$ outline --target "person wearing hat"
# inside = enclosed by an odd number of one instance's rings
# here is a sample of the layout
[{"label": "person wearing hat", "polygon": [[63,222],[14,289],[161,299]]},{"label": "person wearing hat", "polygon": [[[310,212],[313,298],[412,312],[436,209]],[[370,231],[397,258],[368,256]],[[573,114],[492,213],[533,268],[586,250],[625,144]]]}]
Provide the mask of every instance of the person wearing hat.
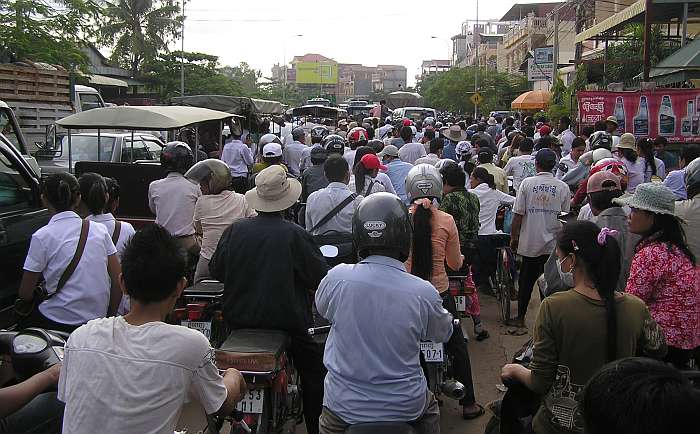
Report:
[{"label": "person wearing hat", "polygon": [[486,133],[487,133],[495,140],[498,136],[502,130],[501,127],[495,117],[489,117],[487,124]]},{"label": "person wearing hat", "polygon": [[632,211],[629,217],[629,231],[642,237],[632,261],[629,277],[625,291],[638,297],[646,302],[653,318],[663,330],[668,344],[668,352],[665,360],[680,369],[688,369],[688,364],[700,345],[700,281],[698,274],[696,258],[688,246],[681,220],[675,214],[675,196],[671,190],[659,183],[645,183],[638,186],[632,197],[613,199],[617,204],[630,206]]},{"label": "person wearing hat", "polygon": [[628,178],[627,193],[634,193],[637,186],[644,182],[646,163],[644,158],[640,157],[637,152],[636,141],[634,135],[630,133],[623,133],[619,142],[614,149],[618,159],[624,164],[627,170]]},{"label": "person wearing hat", "polygon": [[321,146],[316,146],[311,149],[310,159],[311,159],[312,166],[305,169],[302,175],[301,180],[302,188],[301,201],[306,202],[309,195],[316,191],[326,187],[329,183],[325,175],[323,167],[328,155],[327,151]]},{"label": "person wearing hat", "polygon": [[616,117],[611,115],[606,118],[605,122],[606,126],[606,130],[605,131],[609,134],[614,136],[618,128],[618,121]]},{"label": "person wearing hat", "polygon": [[490,148],[480,146],[477,155],[478,167],[482,167],[488,171],[494,178],[496,189],[502,192],[509,193],[507,181],[507,177],[503,169],[493,164],[494,154]]},{"label": "person wearing hat", "polygon": [[245,198],[249,205],[258,212],[257,216],[236,221],[223,234],[215,252],[211,259],[209,269],[213,278],[224,283],[223,304],[224,319],[229,330],[247,328],[283,330],[291,337],[291,357],[300,375],[303,394],[304,417],[308,433],[318,433],[318,419],[322,410],[324,369],[322,360],[323,350],[306,332],[313,325],[311,308],[308,299],[308,294],[314,291],[327,272],[327,264],[319,249],[308,232],[296,224],[283,218],[283,213],[295,204],[300,197],[302,186],[296,179],[288,178],[285,170],[280,165],[273,165],[258,173],[255,187],[246,193]]},{"label": "person wearing hat", "polygon": [[461,129],[460,125],[452,125],[440,130],[441,135],[445,138],[445,145],[443,149],[443,158],[458,161],[456,153],[456,144],[467,139],[467,132]]},{"label": "person wearing hat", "polygon": [[555,233],[562,227],[558,219],[560,213],[570,211],[570,191],[567,185],[553,176],[552,171],[557,161],[557,155],[550,149],[541,149],[535,156],[536,175],[524,179],[520,184],[513,209],[513,217],[511,233],[511,249],[523,258],[519,276],[518,311],[517,319],[508,322],[516,328],[510,332],[519,335],[527,333],[525,326],[525,317],[530,300],[534,284],[543,271],[545,263],[555,246]]},{"label": "person wearing hat", "polygon": [[253,166],[252,173],[255,176],[264,169],[274,165],[278,165],[284,168],[285,172],[288,171],[286,166],[282,163],[283,155],[282,146],[278,143],[272,142],[263,146],[261,156],[263,161],[257,163]]},{"label": "person wearing hat", "polygon": [[388,145],[377,155],[382,161],[386,168],[385,172],[390,179],[396,193],[404,203],[408,203],[408,199],[405,184],[406,178],[413,165],[403,161],[399,157],[399,150],[396,146]]},{"label": "person wearing hat", "polygon": [[359,161],[353,169],[353,173],[350,178],[348,186],[351,191],[357,194],[365,197],[371,194],[385,191],[384,185],[375,179],[380,170],[386,171],[387,167],[383,165],[375,154],[368,153],[361,157]]},{"label": "person wearing hat", "polygon": [[248,179],[250,171],[254,163],[253,155],[249,147],[242,142],[241,137],[241,127],[234,124],[231,130],[232,134],[232,140],[226,143],[221,154],[221,160],[228,165],[231,173],[233,190],[237,193],[244,194],[248,187]]}]

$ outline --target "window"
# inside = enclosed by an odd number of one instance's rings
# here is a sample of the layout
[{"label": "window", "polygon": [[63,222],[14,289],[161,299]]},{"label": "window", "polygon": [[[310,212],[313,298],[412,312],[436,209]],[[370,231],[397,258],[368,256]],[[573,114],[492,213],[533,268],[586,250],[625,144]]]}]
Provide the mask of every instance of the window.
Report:
[{"label": "window", "polygon": [[163,145],[160,143],[154,140],[143,139],[146,146],[151,156],[151,158],[149,159],[155,160],[159,160],[162,151]]},{"label": "window", "polygon": [[104,107],[104,104],[101,98],[98,94],[84,93],[78,93],[81,107],[81,111],[87,111],[96,108]]},{"label": "window", "polygon": [[151,160],[153,159],[150,154],[148,149],[144,143],[141,139],[134,139],[133,144],[133,152],[132,149],[132,143],[131,139],[125,139],[123,142],[122,149],[121,162],[132,162],[140,160]]},{"label": "window", "polygon": [[[113,137],[100,136],[100,140],[99,153],[97,144],[98,140],[97,135],[73,135],[71,138],[71,152],[73,162],[82,161],[112,161],[112,157],[115,138]],[[68,143],[68,137],[64,136],[61,143],[62,147],[62,151],[61,156],[57,159],[67,161],[69,148]]]},{"label": "window", "polygon": [[29,194],[30,188],[16,167],[5,155],[0,153],[0,213],[27,208],[30,206]]},{"label": "window", "polygon": [[[10,120],[9,114],[4,111],[0,111],[0,133],[4,135],[17,149],[20,149],[18,134]],[[8,110],[6,109],[0,109],[1,110]]]}]

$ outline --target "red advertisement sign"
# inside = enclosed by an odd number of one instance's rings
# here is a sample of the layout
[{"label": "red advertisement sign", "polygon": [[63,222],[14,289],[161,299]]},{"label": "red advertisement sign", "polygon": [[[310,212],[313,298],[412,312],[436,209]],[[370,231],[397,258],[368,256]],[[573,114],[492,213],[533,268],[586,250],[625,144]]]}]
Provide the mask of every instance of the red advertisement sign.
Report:
[{"label": "red advertisement sign", "polygon": [[592,125],[599,120],[604,120],[609,116],[615,116],[618,122],[618,131],[622,133],[629,132],[638,137],[647,137],[654,138],[660,136],[666,137],[668,141],[677,143],[686,142],[700,143],[700,89],[657,89],[652,91],[610,92],[606,91],[582,91],[577,93],[580,126]]}]

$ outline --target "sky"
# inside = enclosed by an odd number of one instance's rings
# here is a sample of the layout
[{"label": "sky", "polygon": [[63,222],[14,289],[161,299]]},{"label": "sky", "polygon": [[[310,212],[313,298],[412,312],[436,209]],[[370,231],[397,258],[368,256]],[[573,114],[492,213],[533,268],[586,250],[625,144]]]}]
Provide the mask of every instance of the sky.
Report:
[{"label": "sky", "polygon": [[[340,63],[360,63],[370,67],[379,64],[395,64],[407,66],[409,86],[415,83],[414,75],[419,74],[422,60],[447,58],[451,45],[450,37],[459,33],[463,21],[476,19],[476,0],[426,0],[374,1],[359,0],[342,2],[334,0],[260,0],[255,2],[236,0],[188,0],[185,9],[186,19],[184,41],[185,51],[197,51],[219,56],[221,64],[234,66],[243,61],[262,72],[263,76],[269,77],[272,64],[289,62],[294,55],[316,53],[332,58]],[[479,19],[499,19],[512,5],[514,0],[480,0],[479,5]]]}]

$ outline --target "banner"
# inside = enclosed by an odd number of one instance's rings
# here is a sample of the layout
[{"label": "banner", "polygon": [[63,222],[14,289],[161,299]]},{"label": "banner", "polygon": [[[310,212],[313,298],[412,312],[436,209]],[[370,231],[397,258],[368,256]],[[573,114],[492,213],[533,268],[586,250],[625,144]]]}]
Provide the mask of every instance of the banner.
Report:
[{"label": "banner", "polygon": [[296,73],[295,76],[295,80],[297,84],[330,84],[334,85],[338,83],[338,66],[336,63],[320,62],[298,62],[295,66]]},{"label": "banner", "polygon": [[579,127],[593,125],[600,120],[604,120],[609,116],[615,116],[618,122],[618,133],[630,132],[637,137],[645,137],[654,138],[663,135],[669,142],[678,143],[689,142],[700,143],[700,89],[658,89],[651,91],[637,91],[619,92],[597,91],[582,91],[577,94],[579,113]]}]

